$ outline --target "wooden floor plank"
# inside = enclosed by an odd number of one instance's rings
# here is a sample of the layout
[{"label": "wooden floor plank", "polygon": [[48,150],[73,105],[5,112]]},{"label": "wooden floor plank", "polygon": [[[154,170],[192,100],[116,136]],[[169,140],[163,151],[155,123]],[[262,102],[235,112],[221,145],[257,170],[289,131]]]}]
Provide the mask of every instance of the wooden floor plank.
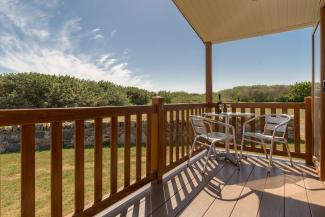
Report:
[{"label": "wooden floor plank", "polygon": [[[235,216],[242,217],[249,217],[256,216],[258,212],[259,208],[260,201],[261,201],[265,184],[265,180],[267,173],[267,172],[266,168],[258,163],[257,162],[242,192],[238,201],[237,202],[231,215],[232,216],[237,217]],[[256,159],[253,160],[257,161]]]},{"label": "wooden floor plank", "polygon": [[[161,185],[153,185],[151,189],[151,193],[146,200],[128,212],[127,216],[147,216],[152,213],[153,213],[157,210],[161,209],[165,205],[167,201],[173,201],[174,205],[176,201],[180,201],[184,198],[185,194],[184,195],[185,189],[184,191],[185,186],[190,186],[194,189],[199,187],[202,182],[203,178],[201,172],[203,168],[203,159],[199,159],[194,165],[193,163],[191,167],[187,168],[181,173],[176,175],[171,178],[161,187]],[[209,162],[209,167],[208,171],[212,171],[212,169],[218,169],[222,165],[218,165],[213,162]]]},{"label": "wooden floor plank", "polygon": [[307,197],[311,213],[313,217],[323,217],[325,214],[325,186],[319,179],[319,178],[314,175],[310,173],[310,170],[306,172],[306,168],[301,166],[299,169],[302,173],[306,189]]},{"label": "wooden floor plank", "polygon": [[238,173],[235,166],[223,162],[209,161],[208,169],[206,175],[202,176],[201,172],[204,166],[204,159],[202,154],[189,168],[184,164],[164,176],[163,184],[153,184],[147,186],[147,190],[132,197],[119,205],[120,207],[98,216],[133,216],[142,217],[153,216],[161,217],[168,216],[184,216],[188,217],[195,216],[216,216],[220,217],[229,216],[238,216],[242,217],[249,216],[272,217],[282,216],[289,217],[293,216],[297,217],[302,216],[324,216],[325,210],[325,187],[323,183],[319,181],[314,169],[300,163],[295,163],[295,168],[291,167],[288,161],[277,159],[274,160],[274,165],[269,176],[267,174],[267,162],[264,158],[249,156],[248,160],[241,165],[241,169]]},{"label": "wooden floor plank", "polygon": [[[199,180],[194,179],[189,183],[182,189],[173,196],[164,204],[152,213],[152,216],[174,216],[187,206],[190,202],[204,187],[211,179],[223,169],[223,164],[217,164],[217,167],[212,170],[211,169],[207,171],[207,175],[203,176],[198,176]],[[210,163],[212,162],[211,160]]]},{"label": "wooden floor plank", "polygon": [[188,217],[192,217],[203,216],[203,215],[216,198],[217,197],[221,194],[224,187],[229,181],[236,171],[238,171],[237,167],[233,165],[227,164],[226,164],[222,170],[214,177],[210,180],[200,192],[190,203],[187,207],[185,207],[178,216]]},{"label": "wooden floor plank", "polygon": [[[124,204],[123,208],[119,208],[110,212],[110,216],[120,215],[124,212],[123,216],[146,216],[163,205],[167,201],[179,191],[186,185],[191,185],[194,189],[202,180],[202,176],[201,171],[203,170],[204,162],[204,158],[200,157],[193,161],[193,163],[189,168],[185,165],[180,166],[179,168],[172,173],[164,177],[163,184],[152,184],[150,191],[146,194],[128,201],[127,204]],[[215,161],[209,161],[208,172],[216,169],[218,165]]]},{"label": "wooden floor plank", "polygon": [[231,213],[237,201],[237,200],[241,193],[248,179],[248,178],[252,171],[255,165],[251,163],[243,163],[240,170],[233,175],[230,180],[227,184],[222,190],[220,195],[216,197],[214,201],[204,215],[206,217],[213,217],[217,216],[220,217],[229,216]]},{"label": "wooden floor plank", "polygon": [[305,187],[304,182],[302,175],[300,171],[283,161],[277,161],[277,164],[282,167],[283,171],[284,169],[285,183],[284,187],[285,189],[285,216],[288,217],[307,217],[311,216],[310,210],[309,206]]},{"label": "wooden floor plank", "polygon": [[[285,204],[284,198],[284,194],[285,190],[284,189],[285,179],[283,170],[277,167],[272,167],[269,176],[267,176],[265,185],[262,199],[260,205],[260,206],[257,217],[258,216],[273,217],[277,217],[284,216]],[[267,161],[265,159],[265,166],[267,165]]]}]

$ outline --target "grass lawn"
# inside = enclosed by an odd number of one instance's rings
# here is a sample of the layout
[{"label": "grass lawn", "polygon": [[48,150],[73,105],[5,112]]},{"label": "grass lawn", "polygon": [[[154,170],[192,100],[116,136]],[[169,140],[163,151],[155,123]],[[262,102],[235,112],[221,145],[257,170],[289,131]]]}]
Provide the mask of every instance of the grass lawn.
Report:
[{"label": "grass lawn", "polygon": [[[4,217],[20,216],[20,153],[0,154],[1,162],[0,168],[1,174],[0,198],[1,202],[1,216]],[[40,152],[36,152],[36,216],[50,216],[50,151],[42,151]],[[74,149],[63,149],[63,209],[65,215],[73,211],[74,201]],[[94,149],[85,149],[85,205],[93,201],[94,187],[94,162]],[[108,194],[110,185],[109,181],[110,167],[110,149],[106,147],[103,150],[103,195]],[[124,182],[124,148],[118,148],[118,187],[122,187]],[[131,147],[131,180],[135,180],[135,147]],[[142,175],[145,176],[146,154],[146,148],[142,146]]]}]

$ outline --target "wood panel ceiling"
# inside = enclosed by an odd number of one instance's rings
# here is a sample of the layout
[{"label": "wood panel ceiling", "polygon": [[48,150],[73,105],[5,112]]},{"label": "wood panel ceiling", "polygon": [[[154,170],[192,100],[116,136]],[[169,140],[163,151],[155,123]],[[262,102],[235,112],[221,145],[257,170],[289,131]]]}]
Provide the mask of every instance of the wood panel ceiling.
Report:
[{"label": "wood panel ceiling", "polygon": [[320,0],[173,0],[176,6],[199,36],[205,42],[219,43],[269,34],[287,31],[311,26],[317,24],[320,5],[322,4]]}]

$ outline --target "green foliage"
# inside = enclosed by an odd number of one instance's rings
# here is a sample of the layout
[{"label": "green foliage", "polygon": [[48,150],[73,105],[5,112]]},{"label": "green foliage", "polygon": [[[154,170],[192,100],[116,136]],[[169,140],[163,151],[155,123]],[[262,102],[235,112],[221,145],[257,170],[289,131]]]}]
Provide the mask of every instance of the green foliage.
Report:
[{"label": "green foliage", "polygon": [[171,92],[167,91],[160,91],[156,94],[159,96],[163,97],[165,101],[165,103],[171,103],[172,101],[172,99]]},{"label": "green foliage", "polygon": [[[4,74],[0,74],[0,108],[27,108],[66,107],[73,107],[121,105],[142,105],[151,103],[151,97],[158,95],[165,98],[165,103],[200,103],[205,102],[205,95],[196,93],[161,91],[157,93],[134,87],[124,87],[105,81],[98,82],[79,79],[73,77],[67,76],[48,75],[36,73],[8,73]],[[218,94],[220,94],[222,101],[262,102],[271,102],[304,101],[304,97],[311,94],[311,82],[300,82],[293,85],[264,85],[240,86],[229,89],[222,90],[213,94],[214,102],[218,102]]]},{"label": "green foliage", "polygon": [[110,82],[102,81],[98,82],[83,80],[67,76],[61,76],[47,75],[35,73],[11,73],[0,75],[0,108],[28,108],[35,107],[39,108],[50,107],[77,107],[94,106],[117,105],[125,105],[130,104],[123,87],[114,84]]},{"label": "green foliage", "polygon": [[127,87],[126,90],[127,97],[128,97],[131,103],[137,105],[141,105],[148,104],[150,99],[151,94],[148,91],[134,87]]},{"label": "green foliage", "polygon": [[289,86],[288,100],[292,102],[302,102],[304,101],[304,97],[309,96],[311,96],[311,82],[305,81],[303,82],[298,82],[294,84]]},{"label": "green foliage", "polygon": [[214,95],[214,98],[217,99],[217,94],[221,94],[222,101],[231,101],[254,102],[268,102],[287,101],[285,96],[288,94],[288,86],[286,85],[255,85],[251,86],[240,86],[229,89],[223,90]]}]

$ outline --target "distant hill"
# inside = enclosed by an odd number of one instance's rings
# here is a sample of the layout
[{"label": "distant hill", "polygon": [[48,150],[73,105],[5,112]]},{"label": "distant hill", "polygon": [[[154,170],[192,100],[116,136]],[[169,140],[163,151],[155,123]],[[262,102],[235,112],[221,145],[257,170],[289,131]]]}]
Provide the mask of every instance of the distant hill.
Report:
[{"label": "distant hill", "polygon": [[[204,102],[205,98],[204,94],[181,92],[159,91],[157,93],[134,87],[125,87],[106,81],[100,81],[98,82],[80,79],[74,77],[66,76],[48,75],[37,73],[5,73],[0,75],[0,108],[36,108],[69,107],[99,106],[116,105],[138,105],[149,104],[152,96],[159,95],[165,98],[166,103],[197,103]],[[310,95],[311,82],[302,82],[292,85],[266,85],[240,86],[220,91],[213,95],[214,101],[218,101],[218,96],[220,93],[222,101],[262,102],[280,101],[303,101],[304,97]]]}]

